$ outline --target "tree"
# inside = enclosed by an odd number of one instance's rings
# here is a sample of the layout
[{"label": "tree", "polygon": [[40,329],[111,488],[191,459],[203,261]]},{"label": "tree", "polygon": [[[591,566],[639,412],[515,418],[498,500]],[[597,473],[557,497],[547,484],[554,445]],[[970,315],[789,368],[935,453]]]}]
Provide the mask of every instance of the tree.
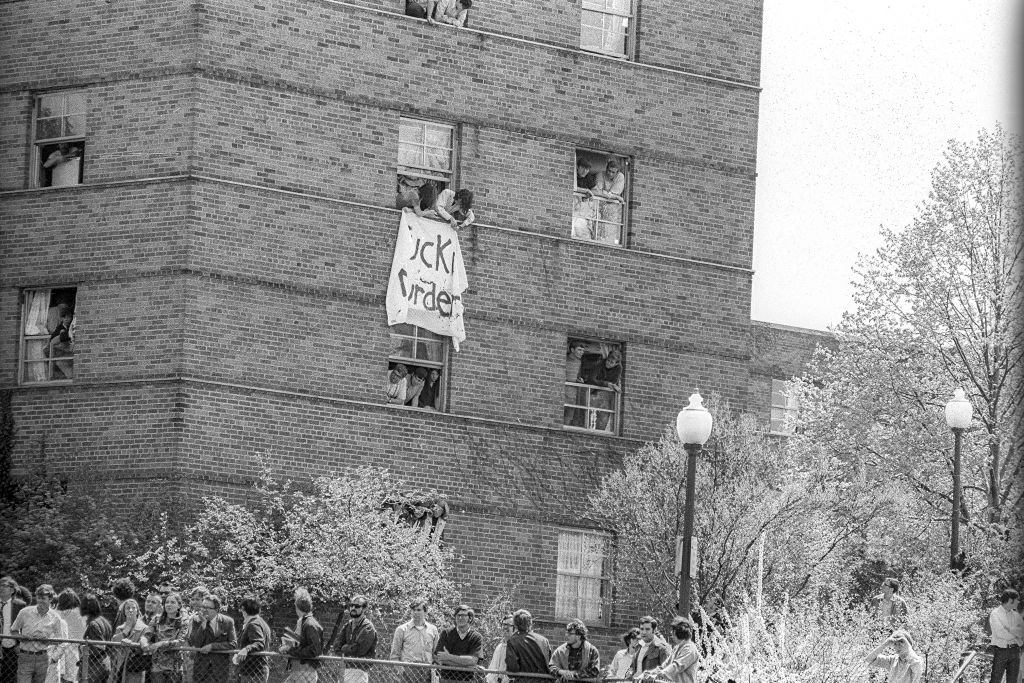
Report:
[{"label": "tree", "polygon": [[[834,463],[811,448],[792,449],[782,440],[768,438],[764,427],[749,416],[733,414],[728,405],[711,398],[714,432],[697,463],[695,541],[698,551],[697,598],[701,603],[714,594],[734,603],[763,582],[770,596],[795,595],[831,580],[847,540],[857,537],[871,518],[890,503],[886,497],[854,486],[833,472]],[[591,501],[591,516],[616,533],[618,542],[614,580],[618,599],[658,615],[673,613],[677,594],[677,578],[673,571],[677,535],[682,535],[686,484],[686,453],[674,434],[667,434],[659,443],[648,445],[625,458],[621,470],[606,476]],[[768,538],[762,576],[757,565],[758,544],[763,534]]]},{"label": "tree", "polygon": [[341,605],[354,594],[365,594],[381,617],[403,618],[410,600],[422,597],[442,606],[455,604],[459,591],[448,575],[453,555],[426,526],[407,523],[389,503],[403,498],[404,484],[392,478],[387,471],[364,467],[338,476],[313,479],[308,490],[301,490],[290,484],[275,485],[268,470],[253,491],[247,504],[234,503],[215,496],[205,498],[200,512],[181,537],[170,535],[140,556],[134,574],[152,581],[160,572],[173,575],[182,586],[202,584],[222,589],[233,598],[252,593],[270,604],[286,603],[296,585],[308,587],[315,600]]},{"label": "tree", "polygon": [[973,404],[977,426],[964,435],[963,464],[964,497],[960,512],[967,532],[974,532],[973,559],[976,563],[994,551],[993,542],[1006,551],[1008,532],[1021,522],[1021,459],[1015,429],[1022,408],[1021,379],[1024,332],[1017,321],[1021,302],[1022,248],[1019,196],[1022,147],[1019,139],[998,127],[992,132],[982,131],[973,143],[951,142],[932,175],[932,188],[912,224],[899,231],[883,229],[883,244],[875,254],[861,258],[855,271],[855,310],[846,314],[836,332],[838,343],[834,351],[822,351],[800,385],[804,436],[846,462],[854,474],[877,481],[895,479],[918,504],[912,515],[928,522],[930,536],[940,538],[947,527],[952,503],[951,437],[941,411],[956,386],[964,388]]}]

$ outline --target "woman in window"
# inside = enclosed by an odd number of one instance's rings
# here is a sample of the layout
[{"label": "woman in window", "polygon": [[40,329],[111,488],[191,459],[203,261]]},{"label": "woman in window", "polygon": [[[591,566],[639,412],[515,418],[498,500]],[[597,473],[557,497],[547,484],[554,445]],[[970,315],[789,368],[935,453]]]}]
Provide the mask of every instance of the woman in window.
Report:
[{"label": "woman in window", "polygon": [[593,195],[600,198],[600,219],[597,224],[595,232],[595,240],[611,244],[618,244],[620,240],[622,227],[625,184],[625,176],[616,160],[612,158],[607,162],[606,171],[597,175],[597,183],[592,191]]}]

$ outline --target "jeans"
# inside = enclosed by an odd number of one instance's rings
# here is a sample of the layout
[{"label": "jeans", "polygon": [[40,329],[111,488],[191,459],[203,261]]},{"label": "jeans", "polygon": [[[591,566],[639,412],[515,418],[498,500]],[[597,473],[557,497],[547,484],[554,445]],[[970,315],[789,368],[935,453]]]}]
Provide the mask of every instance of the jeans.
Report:
[{"label": "jeans", "polygon": [[23,651],[19,653],[17,675],[17,679],[18,683],[45,683],[48,669],[50,665],[49,656],[46,651],[38,653]]},{"label": "jeans", "polygon": [[1020,669],[1021,647],[1016,645],[1007,648],[993,647],[993,662],[990,683],[1001,683],[1005,672],[1006,683],[1016,683]]}]

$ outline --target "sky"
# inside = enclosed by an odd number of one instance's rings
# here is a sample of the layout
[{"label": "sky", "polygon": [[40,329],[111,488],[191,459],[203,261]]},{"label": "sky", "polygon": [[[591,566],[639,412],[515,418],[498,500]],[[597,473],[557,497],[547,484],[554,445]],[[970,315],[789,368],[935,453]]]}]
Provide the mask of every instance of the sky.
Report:
[{"label": "sky", "polygon": [[972,140],[982,128],[991,129],[997,121],[1013,130],[1021,129],[1016,83],[1024,0],[826,0],[765,0],[756,193],[752,317],[757,320],[822,330],[837,324],[851,303],[853,270],[858,254],[871,254],[880,244],[880,225],[897,230],[911,223],[919,203],[928,197],[931,171],[940,160],[948,139]]}]

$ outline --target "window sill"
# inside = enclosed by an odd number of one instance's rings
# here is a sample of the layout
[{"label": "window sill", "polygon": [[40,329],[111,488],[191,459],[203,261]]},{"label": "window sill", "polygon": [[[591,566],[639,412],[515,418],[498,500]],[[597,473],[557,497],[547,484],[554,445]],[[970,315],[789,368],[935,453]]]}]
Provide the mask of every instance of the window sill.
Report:
[{"label": "window sill", "polygon": [[610,432],[606,430],[594,430],[568,425],[561,425],[563,430],[567,431],[595,436],[603,436],[617,438],[621,435],[614,432]]},{"label": "window sill", "polygon": [[19,383],[19,386],[24,387],[37,387],[60,386],[71,386],[75,380],[71,379],[68,379],[66,380],[30,381],[24,381]]}]

